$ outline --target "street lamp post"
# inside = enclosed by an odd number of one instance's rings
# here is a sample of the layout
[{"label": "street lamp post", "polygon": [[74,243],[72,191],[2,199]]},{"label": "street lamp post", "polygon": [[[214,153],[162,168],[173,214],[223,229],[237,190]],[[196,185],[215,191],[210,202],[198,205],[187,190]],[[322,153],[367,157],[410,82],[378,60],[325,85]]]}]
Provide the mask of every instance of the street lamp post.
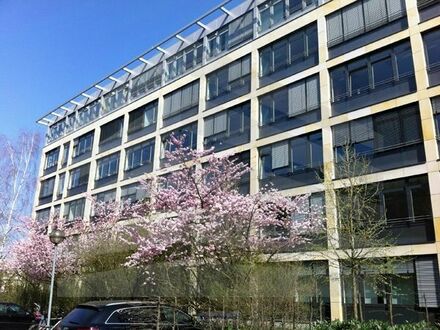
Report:
[{"label": "street lamp post", "polygon": [[50,240],[54,245],[54,249],[53,260],[51,277],[50,292],[48,308],[47,323],[47,328],[50,329],[51,315],[53,292],[55,273],[55,269],[57,254],[57,245],[61,243],[65,238],[65,233],[61,230],[57,229],[50,232],[49,236]]}]

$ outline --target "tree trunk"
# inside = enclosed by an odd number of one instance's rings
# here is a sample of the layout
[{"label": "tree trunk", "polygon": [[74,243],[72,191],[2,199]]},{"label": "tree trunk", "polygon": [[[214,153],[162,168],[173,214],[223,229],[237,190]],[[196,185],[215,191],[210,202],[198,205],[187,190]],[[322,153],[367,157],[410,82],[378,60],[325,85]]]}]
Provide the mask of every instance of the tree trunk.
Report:
[{"label": "tree trunk", "polygon": [[352,318],[356,320],[360,319],[359,318],[358,313],[358,289],[356,272],[355,268],[352,268],[351,272],[352,282],[352,301],[353,299],[352,306],[352,311],[353,313]]},{"label": "tree trunk", "polygon": [[392,282],[391,278],[389,284],[388,289],[386,295],[387,295],[388,311],[389,324],[394,325],[393,312],[393,300],[392,286]]}]

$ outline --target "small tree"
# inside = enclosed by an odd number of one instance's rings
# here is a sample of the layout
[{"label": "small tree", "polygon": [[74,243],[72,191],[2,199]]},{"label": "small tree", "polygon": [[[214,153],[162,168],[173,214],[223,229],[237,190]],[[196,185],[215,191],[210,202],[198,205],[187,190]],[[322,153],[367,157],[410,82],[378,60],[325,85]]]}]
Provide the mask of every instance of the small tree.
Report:
[{"label": "small tree", "polygon": [[[358,155],[351,146],[347,144],[335,165],[335,170],[340,180],[336,183],[331,180],[325,180],[326,193],[328,197],[327,210],[329,212],[336,210],[337,216],[337,228],[330,228],[328,241],[330,250],[335,252],[330,254],[330,262],[339,263],[342,267],[342,273],[348,272],[350,275],[352,291],[352,315],[354,319],[363,319],[360,297],[359,279],[367,273],[377,291],[386,288],[390,322],[393,323],[392,310],[391,280],[389,274],[393,273],[396,264],[402,261],[402,258],[386,257],[386,248],[395,244],[395,239],[388,233],[386,218],[379,213],[378,206],[378,195],[380,191],[380,184],[376,183],[365,184],[365,175],[370,173],[369,162],[366,157]],[[332,177],[328,174],[327,179]]]}]

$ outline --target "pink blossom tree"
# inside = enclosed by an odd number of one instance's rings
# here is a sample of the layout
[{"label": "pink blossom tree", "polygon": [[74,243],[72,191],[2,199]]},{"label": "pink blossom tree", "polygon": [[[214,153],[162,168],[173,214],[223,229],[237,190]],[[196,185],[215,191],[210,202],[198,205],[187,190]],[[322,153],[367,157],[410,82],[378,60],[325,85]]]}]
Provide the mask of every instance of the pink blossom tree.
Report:
[{"label": "pink blossom tree", "polygon": [[[12,243],[9,251],[9,255],[5,262],[9,273],[20,276],[28,281],[41,283],[50,280],[53,255],[54,251],[54,245],[50,240],[48,234],[48,224],[40,223],[30,218],[25,218],[21,223],[20,228],[21,238],[19,238]],[[58,273],[67,274],[71,274],[77,272],[77,256],[69,247],[69,239],[57,246],[59,250],[56,267]]]},{"label": "pink blossom tree", "polygon": [[[278,252],[295,247],[308,241],[309,234],[321,229],[321,210],[315,209],[310,210],[308,206],[308,196],[286,197],[274,189],[268,189],[252,195],[241,195],[238,190],[239,179],[250,170],[242,163],[238,163],[231,159],[230,155],[219,156],[210,151],[196,151],[182,146],[182,140],[172,137],[171,141],[176,147],[175,151],[165,153],[169,164],[178,164],[176,170],[164,177],[159,177],[156,185],[151,185],[152,178],[147,177],[144,189],[150,190],[151,196],[148,212],[138,215],[136,225],[124,227],[127,242],[134,246],[135,252],[129,257],[127,265],[133,267],[143,267],[159,262],[169,262],[176,263],[189,269],[200,267],[209,267],[227,274],[233,265],[238,265],[267,262]],[[304,220],[298,222],[292,221],[292,215],[296,213],[304,214]]]}]

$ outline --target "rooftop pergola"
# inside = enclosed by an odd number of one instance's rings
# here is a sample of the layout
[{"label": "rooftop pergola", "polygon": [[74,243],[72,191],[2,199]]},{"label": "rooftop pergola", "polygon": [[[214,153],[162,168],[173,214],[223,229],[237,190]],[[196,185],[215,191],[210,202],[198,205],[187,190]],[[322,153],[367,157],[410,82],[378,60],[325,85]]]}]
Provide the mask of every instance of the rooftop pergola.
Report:
[{"label": "rooftop pergola", "polygon": [[159,43],[110,74],[105,78],[100,80],[65,103],[60,105],[39,119],[37,123],[47,126],[50,126],[68,115],[98,99],[109,92],[126,83],[131,79],[162,62],[185,48],[201,39],[205,36],[217,30],[244,13],[248,11],[263,0],[226,0],[200,17]]}]

